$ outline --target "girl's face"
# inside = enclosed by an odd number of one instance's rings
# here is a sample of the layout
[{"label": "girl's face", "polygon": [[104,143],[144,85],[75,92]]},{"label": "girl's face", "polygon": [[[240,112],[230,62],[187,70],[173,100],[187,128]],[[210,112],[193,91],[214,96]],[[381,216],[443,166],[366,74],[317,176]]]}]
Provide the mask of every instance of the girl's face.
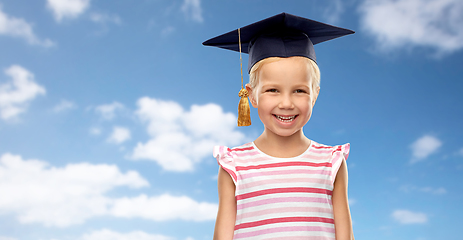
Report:
[{"label": "girl's face", "polygon": [[307,63],[304,59],[293,57],[285,58],[275,62],[266,63],[259,69],[259,77],[257,86],[253,89],[247,86],[250,91],[251,104],[258,109],[258,113],[261,120],[265,127],[265,131],[284,137],[290,136],[302,130],[303,126],[309,121],[318,93],[319,89],[312,89],[311,78]]}]

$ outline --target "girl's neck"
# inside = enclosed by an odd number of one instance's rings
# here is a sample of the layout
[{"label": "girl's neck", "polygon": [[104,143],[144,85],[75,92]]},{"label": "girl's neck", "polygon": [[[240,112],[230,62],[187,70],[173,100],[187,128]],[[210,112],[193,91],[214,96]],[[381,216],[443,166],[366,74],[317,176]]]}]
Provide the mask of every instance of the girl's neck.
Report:
[{"label": "girl's neck", "polygon": [[275,134],[267,129],[265,129],[263,133],[253,143],[263,152],[268,155],[275,157],[286,158],[295,157],[300,155],[305,152],[310,145],[311,141],[303,134],[302,129],[290,136],[280,136]]}]

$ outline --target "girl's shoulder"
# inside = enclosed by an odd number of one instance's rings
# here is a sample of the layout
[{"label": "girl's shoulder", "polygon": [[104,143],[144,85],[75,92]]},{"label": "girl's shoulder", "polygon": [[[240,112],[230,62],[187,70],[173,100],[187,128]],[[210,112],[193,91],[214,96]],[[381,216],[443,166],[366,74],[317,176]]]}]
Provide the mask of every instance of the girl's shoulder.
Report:
[{"label": "girl's shoulder", "polygon": [[344,144],[331,146],[317,143],[312,141],[312,155],[316,158],[326,159],[329,164],[328,166],[330,169],[329,174],[332,186],[336,178],[337,173],[342,163],[347,160],[350,150],[350,143],[346,143]]},{"label": "girl's shoulder", "polygon": [[251,141],[248,143],[239,146],[233,147],[232,148],[225,146],[214,146],[213,151],[213,155],[215,158],[219,158],[224,157],[232,158],[233,156],[240,155],[240,153],[245,153],[254,150],[254,146]]},{"label": "girl's shoulder", "polygon": [[310,149],[311,147],[314,151],[323,152],[333,153],[336,152],[343,152],[344,154],[348,154],[350,150],[350,143],[347,143],[339,145],[327,145],[316,142],[312,140],[311,139],[311,144]]},{"label": "girl's shoulder", "polygon": [[236,147],[230,148],[226,146],[215,146],[213,149],[213,155],[217,160],[218,163],[226,172],[227,170],[236,186],[238,179],[237,174],[238,176],[236,165],[236,160],[241,156],[250,154],[250,152],[254,150],[253,143],[247,143]]}]

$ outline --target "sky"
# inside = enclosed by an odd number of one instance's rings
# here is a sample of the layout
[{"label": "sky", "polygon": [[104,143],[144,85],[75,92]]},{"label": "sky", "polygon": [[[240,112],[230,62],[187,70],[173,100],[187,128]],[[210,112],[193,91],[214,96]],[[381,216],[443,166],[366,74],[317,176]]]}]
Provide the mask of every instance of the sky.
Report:
[{"label": "sky", "polygon": [[[0,240],[201,240],[212,239],[218,203],[217,190],[218,165],[212,154],[213,145],[237,146],[254,140],[264,130],[255,109],[251,109],[252,126],[237,128],[236,121],[240,84],[239,53],[201,45],[205,40],[265,18],[285,12],[355,30],[355,34],[316,45],[317,60],[321,71],[321,90],[311,119],[304,128],[304,133],[316,142],[333,145],[351,142],[351,151],[347,163],[349,171],[349,199],[355,239],[395,239],[400,240],[463,239],[460,231],[463,212],[463,123],[463,2],[459,0],[253,0],[234,0],[211,1],[203,0],[36,0],[0,0]],[[247,67],[247,56],[243,56],[243,65]]]}]

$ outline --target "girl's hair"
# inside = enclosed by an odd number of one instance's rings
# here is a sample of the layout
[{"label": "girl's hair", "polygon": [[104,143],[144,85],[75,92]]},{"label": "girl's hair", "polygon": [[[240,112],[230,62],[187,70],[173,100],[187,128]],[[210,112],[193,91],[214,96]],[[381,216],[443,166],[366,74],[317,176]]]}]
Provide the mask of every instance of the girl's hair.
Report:
[{"label": "girl's hair", "polygon": [[[303,59],[307,62],[307,67],[310,74],[312,86],[311,85],[312,91],[312,95],[320,85],[320,71],[317,64],[312,60],[306,57],[294,56],[294,58],[298,58]],[[262,66],[267,63],[270,63],[278,61],[282,59],[281,57],[270,57],[262,60],[258,62],[251,68],[249,76],[250,78],[249,82],[252,89],[255,89],[258,83],[259,75],[259,71]]]}]

